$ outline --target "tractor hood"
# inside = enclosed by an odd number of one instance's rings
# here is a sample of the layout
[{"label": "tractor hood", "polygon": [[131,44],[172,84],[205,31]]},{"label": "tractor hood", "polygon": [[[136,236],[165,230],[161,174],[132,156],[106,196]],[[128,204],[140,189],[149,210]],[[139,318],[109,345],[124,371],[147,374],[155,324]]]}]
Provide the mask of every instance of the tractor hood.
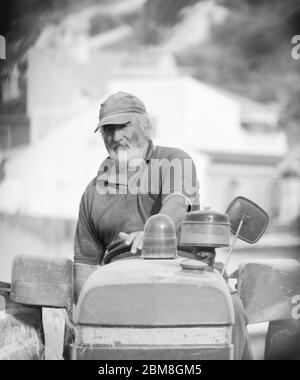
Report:
[{"label": "tractor hood", "polygon": [[101,267],[90,276],[83,287],[74,311],[74,322],[81,325],[108,326],[186,326],[209,325],[232,325],[234,321],[234,313],[230,294],[226,283],[217,271],[209,271],[202,269],[197,268],[197,262],[183,258],[151,260],[140,258],[130,258],[116,261]]}]

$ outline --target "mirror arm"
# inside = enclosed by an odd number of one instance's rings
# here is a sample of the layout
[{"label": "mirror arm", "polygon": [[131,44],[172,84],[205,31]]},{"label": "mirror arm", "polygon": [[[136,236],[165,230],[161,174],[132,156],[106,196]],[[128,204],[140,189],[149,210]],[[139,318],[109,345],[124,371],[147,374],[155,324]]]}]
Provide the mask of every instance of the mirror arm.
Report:
[{"label": "mirror arm", "polygon": [[234,239],[230,249],[230,251],[226,258],[224,266],[221,274],[222,274],[223,278],[229,261],[236,243],[238,236],[242,226],[245,219],[246,215],[244,215],[239,224],[236,234],[234,235]]}]

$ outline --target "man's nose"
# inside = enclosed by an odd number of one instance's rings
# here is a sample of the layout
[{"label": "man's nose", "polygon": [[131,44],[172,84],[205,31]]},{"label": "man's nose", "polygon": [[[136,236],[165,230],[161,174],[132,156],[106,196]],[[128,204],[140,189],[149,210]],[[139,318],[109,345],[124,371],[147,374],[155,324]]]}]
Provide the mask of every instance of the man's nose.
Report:
[{"label": "man's nose", "polygon": [[123,131],[121,130],[123,129],[117,128],[116,128],[114,132],[114,134],[113,138],[115,142],[118,142],[122,140],[124,135]]}]

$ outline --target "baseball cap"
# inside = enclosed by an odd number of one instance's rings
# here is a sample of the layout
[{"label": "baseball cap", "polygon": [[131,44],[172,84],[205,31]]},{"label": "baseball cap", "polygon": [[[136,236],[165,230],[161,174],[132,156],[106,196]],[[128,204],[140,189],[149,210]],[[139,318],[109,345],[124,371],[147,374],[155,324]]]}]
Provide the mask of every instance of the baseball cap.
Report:
[{"label": "baseball cap", "polygon": [[146,113],[146,109],[144,103],[140,99],[133,95],[125,92],[119,92],[109,96],[101,105],[99,115],[99,122],[95,131],[96,132],[101,126],[108,125],[117,125],[124,124],[128,123],[131,119],[132,113]]}]

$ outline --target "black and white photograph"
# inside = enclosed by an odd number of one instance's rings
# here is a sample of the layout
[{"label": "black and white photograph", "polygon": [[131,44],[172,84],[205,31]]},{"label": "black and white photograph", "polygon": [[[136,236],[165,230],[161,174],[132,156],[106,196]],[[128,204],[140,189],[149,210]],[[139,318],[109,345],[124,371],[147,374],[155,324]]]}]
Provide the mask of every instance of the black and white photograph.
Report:
[{"label": "black and white photograph", "polygon": [[120,375],[125,378],[141,375],[201,375],[207,360],[300,360],[300,1],[295,0],[1,0],[0,7],[0,360],[98,360],[97,375]]}]

